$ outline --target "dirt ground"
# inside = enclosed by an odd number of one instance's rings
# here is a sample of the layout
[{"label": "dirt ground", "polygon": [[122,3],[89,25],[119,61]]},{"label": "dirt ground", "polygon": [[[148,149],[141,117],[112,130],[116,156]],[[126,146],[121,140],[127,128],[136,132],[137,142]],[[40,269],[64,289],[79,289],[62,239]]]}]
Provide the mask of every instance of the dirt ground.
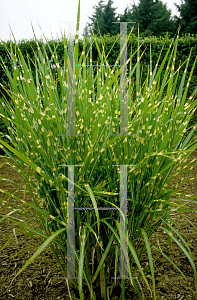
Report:
[{"label": "dirt ground", "polygon": [[[46,300],[65,299],[69,299],[66,281],[58,278],[63,276],[59,267],[46,262],[46,260],[56,264],[56,262],[49,248],[46,248],[42,254],[37,257],[35,261],[10,284],[14,276],[37,249],[38,245],[34,245],[32,239],[24,234],[16,231],[16,236],[12,238],[5,248],[0,253],[0,299],[4,300],[11,299]],[[156,293],[156,299],[161,300],[172,300],[176,299],[181,300],[190,300],[197,299],[193,294],[185,280],[169,261],[162,257],[158,260],[159,265],[155,267]],[[183,223],[184,218],[179,217],[179,221],[175,220],[183,231],[184,237],[189,245],[197,268],[197,237],[196,233],[197,223],[197,204],[189,204],[190,209],[196,209],[196,212],[183,212],[183,215],[187,217],[193,224],[195,229]],[[194,275],[192,267],[188,259],[174,241],[172,244],[172,253],[175,263],[180,269],[186,277],[195,292]],[[5,218],[0,224],[0,249],[4,245],[9,238],[14,232],[16,225]],[[0,177],[10,179],[24,187],[24,182],[22,177],[8,165],[4,164],[0,169]],[[187,194],[197,196],[197,178],[180,185],[177,189]],[[170,257],[167,235],[158,229],[156,232],[159,238],[159,246],[166,255]],[[136,293],[129,283],[126,281],[126,300],[139,299]],[[0,188],[13,193],[17,189],[14,185],[8,182],[0,180]],[[144,299],[148,300],[153,298],[143,282],[144,281],[140,281],[144,295]],[[109,300],[121,299],[121,289],[117,286]],[[0,201],[0,218],[11,210],[3,206]],[[197,176],[197,165],[187,177],[188,179]],[[72,299],[78,298],[79,296],[77,291],[71,290]],[[145,267],[149,259],[145,256],[142,261],[141,265]],[[197,157],[197,150],[190,156],[189,161]],[[0,192],[0,199],[4,200],[9,197]],[[24,248],[28,248],[11,259],[9,258]],[[172,181],[172,186],[178,181],[181,175]],[[151,275],[147,275],[147,279],[151,287]],[[156,251],[152,251],[153,259],[158,256]],[[0,156],[0,166],[6,161]],[[176,212],[171,216],[175,218],[178,214]],[[90,300],[89,296],[85,294],[85,299]],[[151,241],[156,237],[152,234]],[[22,195],[17,191],[16,196]],[[97,299],[100,299],[98,292]]]}]

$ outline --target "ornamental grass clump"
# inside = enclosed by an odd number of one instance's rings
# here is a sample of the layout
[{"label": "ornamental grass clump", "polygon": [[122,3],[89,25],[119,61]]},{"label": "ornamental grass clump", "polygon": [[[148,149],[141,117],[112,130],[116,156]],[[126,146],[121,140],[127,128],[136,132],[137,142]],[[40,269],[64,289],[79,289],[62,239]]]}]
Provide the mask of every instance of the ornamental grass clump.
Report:
[{"label": "ornamental grass clump", "polygon": [[[38,249],[19,271],[18,275],[49,245],[67,281],[69,296],[72,300],[69,285],[78,289],[80,300],[84,299],[84,292],[87,288],[92,299],[110,299],[115,286],[119,284],[122,289],[122,299],[125,299],[125,278],[115,280],[119,275],[119,250],[120,216],[127,218],[127,227],[128,257],[124,247],[123,256],[127,260],[128,278],[126,282],[133,286],[142,300],[143,294],[139,280],[143,279],[156,300],[154,269],[155,265],[151,252],[153,248],[168,260],[186,278],[171,257],[166,256],[156,245],[148,240],[158,227],[167,234],[170,248],[172,239],[179,246],[182,252],[188,259],[193,269],[195,284],[195,292],[190,286],[192,294],[197,295],[197,275],[196,268],[189,245],[181,235],[176,219],[171,217],[172,212],[187,211],[185,201],[197,203],[194,196],[180,194],[174,189],[168,187],[171,180],[186,167],[186,160],[197,147],[197,143],[193,136],[196,126],[188,129],[188,124],[197,104],[195,98],[196,90],[188,97],[188,89],[196,61],[189,73],[189,79],[186,75],[191,54],[176,71],[175,65],[178,36],[170,46],[162,62],[158,59],[157,65],[153,66],[150,46],[150,65],[145,82],[141,82],[140,61],[142,56],[139,45],[137,52],[131,54],[127,62],[136,59],[134,67],[129,69],[128,84],[128,136],[118,135],[120,107],[118,77],[122,71],[115,67],[110,68],[100,51],[95,36],[94,38],[102,65],[102,70],[97,65],[97,74],[93,76],[93,67],[89,67],[89,74],[85,67],[88,55],[92,63],[92,48],[85,54],[86,44],[78,60],[78,37],[79,23],[77,23],[77,34],[75,44],[75,63],[80,66],[75,68],[75,136],[69,136],[67,124],[68,108],[68,80],[67,73],[70,66],[67,60],[67,39],[63,37],[65,53],[63,68],[60,65],[55,48],[51,52],[56,65],[55,73],[46,54],[46,44],[39,45],[34,57],[23,57],[18,47],[7,50],[13,65],[13,74],[4,66],[10,85],[9,89],[4,87],[11,101],[1,100],[0,113],[9,131],[9,145],[1,137],[0,144],[5,153],[4,158],[10,158],[9,162],[25,179],[24,199],[0,190],[9,196],[3,203],[11,209],[10,213],[4,216],[1,220],[6,218],[18,225],[17,230],[36,238],[38,245]],[[75,210],[75,275],[79,279],[68,279],[67,272],[68,220],[69,209],[68,205],[69,185],[74,189],[75,195],[74,208],[90,207],[95,209],[83,210]],[[127,216],[120,207],[121,167],[127,165],[128,207]],[[140,263],[144,253],[148,255],[149,265],[143,270]],[[185,68],[180,86],[176,85],[180,68]],[[70,179],[69,166],[75,166],[75,179]],[[148,284],[146,275],[150,271],[153,285]],[[181,205],[176,204],[172,198],[178,195]],[[32,202],[25,200],[26,192],[31,196]],[[31,69],[30,62],[34,64],[35,74]],[[11,202],[10,197],[15,199],[19,205]],[[190,169],[196,164],[196,158],[191,164]],[[29,166],[29,171],[27,175],[24,166]],[[116,210],[98,210],[110,207]],[[80,0],[77,21],[79,22]],[[186,201],[183,196],[190,197]],[[172,170],[176,170],[172,177]]]}]

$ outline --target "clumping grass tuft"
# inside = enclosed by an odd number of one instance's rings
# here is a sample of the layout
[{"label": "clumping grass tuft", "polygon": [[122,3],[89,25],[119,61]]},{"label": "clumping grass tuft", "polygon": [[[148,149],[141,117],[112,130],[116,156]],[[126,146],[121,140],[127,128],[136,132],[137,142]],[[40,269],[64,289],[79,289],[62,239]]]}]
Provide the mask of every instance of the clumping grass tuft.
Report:
[{"label": "clumping grass tuft", "polygon": [[[80,136],[60,136],[68,133],[67,125],[69,84],[67,74],[70,64],[67,60],[67,41],[64,36],[65,52],[64,66],[61,70],[55,49],[52,53],[56,64],[55,75],[47,58],[44,44],[38,50],[34,57],[23,57],[19,48],[8,51],[13,64],[13,75],[3,66],[9,79],[10,89],[4,88],[12,101],[1,100],[0,113],[9,131],[9,140],[12,146],[0,139],[1,147],[13,163],[8,163],[17,169],[26,181],[26,190],[32,197],[34,204],[14,196],[22,205],[16,213],[21,213],[21,219],[14,217],[15,209],[8,199],[6,204],[12,209],[11,214],[4,216],[18,225],[28,234],[37,238],[39,248],[16,275],[18,275],[49,245],[65,277],[67,277],[67,247],[68,237],[66,231],[68,227],[68,184],[75,188],[75,207],[114,207],[118,210],[75,210],[75,256],[76,260],[75,273],[79,278],[77,284],[74,278],[67,281],[79,290],[80,300],[84,299],[83,285],[88,286],[92,299],[96,299],[93,283],[97,280],[100,286],[100,299],[110,299],[115,284],[122,286],[122,299],[125,299],[125,280],[114,280],[110,277],[118,277],[119,265],[119,234],[120,189],[121,173],[120,168],[112,165],[127,165],[128,205],[127,222],[128,258],[128,272],[129,280],[136,290],[141,300],[143,295],[138,280],[143,277],[149,291],[153,289],[156,300],[154,269],[155,262],[150,252],[153,248],[170,261],[175,268],[185,277],[177,265],[156,246],[148,240],[158,227],[168,234],[169,248],[173,239],[190,261],[194,272],[195,284],[195,293],[191,288],[193,295],[197,294],[197,273],[191,251],[185,239],[180,235],[176,221],[169,215],[174,211],[187,211],[185,207],[174,204],[172,196],[178,195],[183,203],[185,195],[168,188],[170,181],[186,167],[186,160],[197,147],[196,140],[193,135],[196,125],[188,129],[188,122],[194,113],[197,102],[195,98],[196,90],[188,97],[188,89],[196,61],[187,79],[186,75],[191,54],[178,70],[174,70],[178,39],[178,34],[162,61],[153,66],[151,52],[149,70],[145,82],[141,83],[140,70],[140,44],[136,53],[132,54],[127,63],[136,59],[136,64],[129,70],[128,83],[128,135],[112,136],[119,131],[119,94],[118,77],[121,71],[109,66],[98,68],[95,76],[91,67],[87,69],[83,67],[89,54],[92,61],[92,49],[85,55],[85,46],[78,60],[78,34],[75,45],[75,60],[81,67],[75,68],[75,134]],[[69,180],[68,168],[61,165],[75,165],[75,180]],[[144,252],[148,254],[149,264],[144,271],[140,264]],[[32,215],[37,223],[37,227],[30,222],[23,223],[23,215]],[[180,68],[185,68],[180,86],[176,85]],[[101,63],[107,65],[107,61],[100,52],[94,35]],[[147,272],[151,272],[152,286],[150,286],[146,278]],[[30,61],[33,61],[35,68],[35,77],[30,67]],[[187,195],[191,198],[187,201],[196,203],[196,197]],[[29,174],[25,173],[24,164],[29,165]],[[30,178],[30,171],[34,173],[35,179]],[[77,22],[80,15],[80,2],[79,3]],[[179,235],[181,242],[176,238],[175,234]],[[197,163],[195,159],[190,169]],[[79,31],[79,22],[75,31]],[[176,166],[175,175],[171,175]],[[131,79],[135,74],[135,82]],[[57,92],[59,84],[61,92]]]}]

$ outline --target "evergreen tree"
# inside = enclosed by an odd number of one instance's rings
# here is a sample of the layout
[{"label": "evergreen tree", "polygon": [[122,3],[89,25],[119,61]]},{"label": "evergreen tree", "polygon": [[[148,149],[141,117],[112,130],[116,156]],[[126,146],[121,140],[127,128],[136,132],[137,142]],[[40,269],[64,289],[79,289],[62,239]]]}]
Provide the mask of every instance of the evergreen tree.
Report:
[{"label": "evergreen tree", "polygon": [[[136,29],[136,23],[132,20],[131,11],[129,9],[128,4],[124,11],[123,15],[119,14],[121,15],[118,15],[118,20],[121,22],[134,22],[132,23],[127,23],[127,34],[129,34],[132,29],[132,33],[134,30],[135,27]],[[119,31],[116,33],[120,33],[120,28],[119,26]]]},{"label": "evergreen tree", "polygon": [[184,4],[182,0],[182,2],[180,6],[176,4],[175,4],[180,14],[180,17],[176,17],[176,19],[177,25],[181,23],[182,24],[181,31],[183,33],[190,33],[197,34],[197,0],[184,0]]},{"label": "evergreen tree", "polygon": [[[167,31],[169,34],[173,35],[175,31],[175,23],[171,18],[171,10],[167,10],[166,4],[163,4],[162,1],[156,0],[155,1],[151,0],[140,0],[140,1],[138,6],[134,4],[132,6],[130,17],[138,24],[139,21],[140,36],[141,35],[145,37],[152,33],[156,36],[165,35]],[[137,33],[137,28],[135,31],[136,35]]]},{"label": "evergreen tree", "polygon": [[[98,6],[94,6],[96,11],[93,15],[93,17],[89,17],[92,21],[92,23],[86,23],[86,25],[84,29],[83,34],[84,37],[88,37],[92,35],[91,29],[90,29],[92,25],[92,27],[94,34],[98,33],[100,28],[101,37],[105,34],[115,35],[120,34],[120,26],[119,22],[128,22],[132,22],[131,16],[131,12],[127,6],[124,11],[123,15],[119,14],[116,18],[115,13],[116,15],[115,10],[118,8],[113,8],[112,5],[113,5],[113,1],[109,0],[108,1],[107,5],[103,5],[102,2],[104,1],[99,1]],[[129,34],[135,24],[133,23],[128,23],[127,26],[127,31]],[[114,22],[118,22],[119,23],[112,23]]]},{"label": "evergreen tree", "polygon": [[99,1],[98,6],[93,6],[95,10],[95,13],[91,16],[93,17],[88,17],[91,19],[92,23],[86,23],[86,26],[84,30],[84,35],[91,35],[90,26],[92,26],[92,31],[93,29],[94,34],[98,34],[98,36],[104,36],[104,34],[116,35],[116,34],[120,32],[120,25],[117,23],[113,23],[111,22],[116,22],[119,20],[114,16],[116,15],[115,10],[118,8],[113,8],[112,5],[113,5],[113,1],[112,0],[108,0],[108,1],[107,5],[103,5],[103,0]]},{"label": "evergreen tree", "polygon": [[87,34],[91,36],[92,34],[90,27],[92,26],[92,31],[93,29],[94,34],[98,34],[100,30],[101,35],[103,35],[104,27],[104,18],[103,11],[104,9],[103,0],[100,0],[97,7],[97,5],[96,5],[92,7],[96,10],[95,11],[92,16],[88,18],[91,19],[92,23],[86,23],[86,26],[84,30],[84,35],[86,32],[86,36]]},{"label": "evergreen tree", "polygon": [[106,34],[110,33],[111,36],[116,35],[119,31],[120,33],[120,27],[119,23],[112,23],[114,22],[118,22],[117,17],[114,16],[116,15],[115,10],[118,8],[113,8],[112,6],[113,2],[112,0],[108,0],[108,2],[106,6],[105,5],[103,13],[104,19],[104,26],[103,35]]},{"label": "evergreen tree", "polygon": [[174,35],[174,34],[176,30],[175,23],[173,19],[171,19],[171,10],[168,10],[166,4],[163,4],[162,1],[160,1],[156,0],[152,8],[152,21],[150,25],[150,30],[151,28],[154,33],[154,35],[158,36],[165,35],[167,31],[170,35]]},{"label": "evergreen tree", "polygon": [[[93,7],[95,10],[94,15],[93,13],[92,17],[88,17],[92,20],[92,23],[86,23],[85,27],[83,31],[83,38],[90,38],[92,35],[91,26],[94,33],[95,34],[96,34],[100,31],[99,30],[101,23],[103,27],[104,20],[103,22],[103,8],[104,10],[103,0],[100,0],[98,4],[100,6],[93,6]],[[99,25],[99,29],[98,27]]]},{"label": "evergreen tree", "polygon": [[[120,13],[116,18],[115,13],[116,8],[112,8],[113,2],[112,0],[108,0],[107,5],[103,5],[103,0],[98,2],[98,6],[93,6],[96,10],[92,17],[88,17],[92,20],[92,24],[88,23],[85,28],[84,33],[85,36],[92,35],[90,28],[91,24],[94,33],[102,36],[108,33],[111,35],[115,35],[120,34],[120,23],[112,23],[115,22],[136,22],[134,23],[127,23],[127,34],[129,34],[132,28],[135,27],[132,33],[138,34],[138,24],[139,22],[140,35],[145,37],[151,34],[158,36],[164,35],[168,32],[170,35],[174,35],[178,26],[175,20],[171,19],[171,10],[167,10],[166,4],[164,4],[159,0],[140,0],[139,5],[133,4],[130,10],[127,5],[122,16]],[[191,1],[193,0],[186,0]]]}]

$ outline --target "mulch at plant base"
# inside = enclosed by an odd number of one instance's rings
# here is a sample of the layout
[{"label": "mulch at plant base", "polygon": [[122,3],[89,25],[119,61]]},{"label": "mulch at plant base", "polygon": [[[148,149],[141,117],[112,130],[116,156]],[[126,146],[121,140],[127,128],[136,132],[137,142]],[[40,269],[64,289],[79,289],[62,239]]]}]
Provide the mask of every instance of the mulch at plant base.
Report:
[{"label": "mulch at plant base", "polygon": [[[42,300],[69,299],[66,281],[58,278],[63,276],[61,270],[45,260],[57,264],[49,248],[46,248],[41,255],[22,272],[12,283],[10,287],[9,286],[12,280],[19,270],[37,249],[38,245],[33,246],[20,253],[12,259],[9,258],[26,247],[33,245],[34,241],[29,237],[20,232],[16,232],[16,238],[12,239],[0,254],[0,299],[29,299]],[[155,267],[156,293],[156,299],[172,300],[177,299],[181,300],[188,299],[192,300],[196,299],[185,280],[172,264],[163,257],[157,261],[161,263]],[[195,291],[193,269],[188,259],[183,252],[173,240],[171,249],[175,264],[178,266],[191,284],[191,286]],[[197,265],[197,235],[190,228],[183,223],[184,218],[179,218],[178,224],[182,230],[186,241],[191,243],[190,249],[191,249],[196,267]],[[14,228],[17,228],[15,224],[5,219],[0,224],[0,247],[2,247],[13,233]],[[0,170],[0,176],[4,178],[8,178],[23,186],[24,184],[23,178],[8,165],[4,165]],[[180,185],[178,189],[186,194],[197,195],[197,180],[196,179]],[[156,232],[159,238],[159,246],[166,255],[170,256],[167,235],[157,228]],[[126,280],[126,300],[139,299],[136,293],[129,283]],[[13,184],[5,181],[1,181],[1,188],[12,193],[17,190]],[[197,228],[197,212],[183,212],[183,213]],[[121,299],[121,289],[118,287],[114,289],[110,300]],[[152,299],[149,291],[148,291],[144,282],[140,280],[141,286],[146,300]],[[11,210],[0,204],[1,217]],[[190,173],[187,178],[194,178],[197,174],[197,165]],[[145,267],[148,262],[147,255],[144,255],[141,265]],[[197,156],[197,150],[189,157],[189,162]],[[145,276],[152,287],[151,274]],[[158,256],[157,251],[152,250],[153,260]],[[172,185],[180,179],[180,175],[173,180]],[[0,193],[1,199],[8,199],[3,193]],[[197,209],[196,204],[188,204],[193,209]],[[99,291],[95,290],[98,299],[100,298]],[[0,157],[0,165],[5,161]],[[153,234],[150,240],[154,241],[155,237]],[[15,194],[21,196],[20,191]],[[75,292],[71,290],[71,296]],[[87,295],[84,299],[90,299]],[[177,213],[171,216],[176,217]],[[75,295],[78,298],[78,291]],[[14,198],[11,203],[15,203]]]}]

